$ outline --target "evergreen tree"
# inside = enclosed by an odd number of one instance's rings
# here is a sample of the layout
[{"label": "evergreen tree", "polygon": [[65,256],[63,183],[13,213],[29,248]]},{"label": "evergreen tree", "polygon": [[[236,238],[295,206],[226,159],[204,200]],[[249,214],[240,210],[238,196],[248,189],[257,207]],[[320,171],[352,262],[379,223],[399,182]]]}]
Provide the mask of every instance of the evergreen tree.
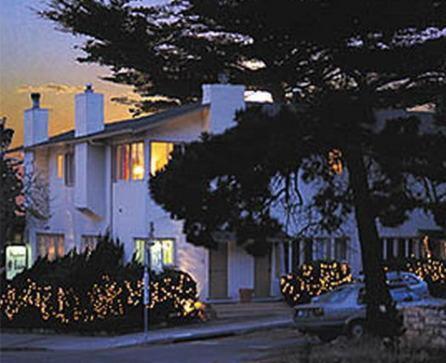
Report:
[{"label": "evergreen tree", "polygon": [[6,127],[6,118],[1,118],[0,121],[0,248],[1,256],[0,265],[4,267],[4,249],[7,241],[22,223],[24,210],[22,200],[23,185],[20,173],[20,160],[12,158],[6,156],[6,151],[11,143],[14,132],[12,129]]},{"label": "evergreen tree", "polygon": [[[368,315],[372,330],[380,334],[383,320],[395,321],[395,314],[379,262],[379,239],[375,218],[387,225],[398,225],[406,219],[410,210],[421,208],[434,214],[438,223],[444,224],[444,190],[445,162],[441,154],[442,136],[439,126],[431,124],[432,131],[427,134],[421,121],[407,113],[388,117],[383,125],[378,125],[377,110],[406,108],[432,102],[445,94],[446,36],[446,1],[433,0],[395,1],[373,0],[303,1],[283,0],[272,3],[252,0],[214,1],[201,0],[175,1],[164,7],[143,7],[124,0],[53,0],[43,15],[72,33],[87,35],[90,39],[83,46],[86,56],[80,60],[110,66],[113,74],[106,79],[132,86],[144,97],[159,96],[138,104],[136,112],[197,99],[202,83],[217,81],[219,74],[224,73],[230,81],[246,84],[249,88],[271,91],[275,101],[282,104],[281,111],[273,115],[251,110],[240,116],[239,126],[225,134],[192,144],[182,156],[177,154],[165,172],[153,179],[152,190],[155,199],[178,218],[185,219],[185,230],[192,243],[212,245],[214,231],[219,229],[236,231],[240,241],[256,241],[249,249],[256,251],[266,245],[265,238],[281,228],[280,221],[271,215],[271,202],[281,200],[289,213],[301,200],[298,178],[302,169],[305,181],[323,180],[312,204],[323,218],[318,222],[326,229],[336,229],[352,211],[356,217],[366,280]],[[326,163],[343,163],[346,172],[340,176],[327,171]],[[435,186],[436,194],[424,186]]]}]

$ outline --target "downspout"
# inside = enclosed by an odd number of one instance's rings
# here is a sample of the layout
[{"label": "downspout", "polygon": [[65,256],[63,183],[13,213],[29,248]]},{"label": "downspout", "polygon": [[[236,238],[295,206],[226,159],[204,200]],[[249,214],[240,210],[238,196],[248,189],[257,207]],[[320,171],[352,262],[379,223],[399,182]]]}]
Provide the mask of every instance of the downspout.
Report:
[{"label": "downspout", "polygon": [[110,207],[109,211],[110,215],[110,219],[109,223],[110,229],[110,236],[112,240],[114,235],[113,230],[113,168],[114,170],[113,161],[113,146],[109,144],[108,143],[110,158],[110,170],[109,185],[110,189],[109,193],[110,203]]}]

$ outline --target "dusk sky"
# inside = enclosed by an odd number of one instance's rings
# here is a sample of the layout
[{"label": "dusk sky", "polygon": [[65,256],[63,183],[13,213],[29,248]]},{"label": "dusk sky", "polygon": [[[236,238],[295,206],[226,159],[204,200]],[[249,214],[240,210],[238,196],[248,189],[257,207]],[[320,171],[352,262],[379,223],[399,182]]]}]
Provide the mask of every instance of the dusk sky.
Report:
[{"label": "dusk sky", "polygon": [[[45,1],[37,0],[0,0],[1,5],[0,12],[0,117],[6,116],[8,120],[8,125],[16,130],[12,146],[22,145],[23,139],[23,111],[31,105],[29,94],[34,91],[42,93],[41,107],[50,108],[49,135],[72,129],[74,124],[74,94],[82,90],[87,82],[93,83],[95,90],[105,94],[105,121],[124,119],[132,116],[127,112],[128,106],[120,105],[110,101],[111,97],[122,96],[127,96],[132,93],[130,87],[118,86],[98,78],[108,74],[108,69],[90,64],[81,64],[76,62],[76,57],[82,55],[82,51],[74,49],[75,44],[81,44],[82,38],[55,30],[55,24],[40,18],[35,11],[43,8]],[[160,2],[158,0],[145,0],[139,2],[148,4]]]}]

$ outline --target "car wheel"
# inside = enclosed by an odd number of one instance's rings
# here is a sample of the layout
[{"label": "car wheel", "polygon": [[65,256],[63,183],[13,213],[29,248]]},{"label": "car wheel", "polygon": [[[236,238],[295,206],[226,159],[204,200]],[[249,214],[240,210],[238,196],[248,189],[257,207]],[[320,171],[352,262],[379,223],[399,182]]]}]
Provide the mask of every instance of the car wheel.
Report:
[{"label": "car wheel", "polygon": [[320,333],[319,332],[318,337],[322,342],[326,343],[330,342],[335,339],[337,338],[337,334],[333,333]]},{"label": "car wheel", "polygon": [[365,335],[365,325],[363,321],[357,320],[352,322],[351,322],[348,327],[348,331],[347,332],[349,337],[354,339],[358,339]]}]

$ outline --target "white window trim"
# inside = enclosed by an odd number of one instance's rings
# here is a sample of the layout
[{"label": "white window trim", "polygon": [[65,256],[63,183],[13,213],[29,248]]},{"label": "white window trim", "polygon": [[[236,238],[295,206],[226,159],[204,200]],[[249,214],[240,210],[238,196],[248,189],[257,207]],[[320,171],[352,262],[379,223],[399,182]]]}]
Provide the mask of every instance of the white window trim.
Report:
[{"label": "white window trim", "polygon": [[[112,169],[112,183],[137,183],[146,181],[149,173],[147,172],[150,167],[147,163],[147,155],[148,153],[147,148],[147,144],[146,140],[142,139],[136,139],[138,140],[126,141],[120,142],[112,145],[112,153],[111,157]],[[142,142],[143,146],[143,159],[144,171],[142,179],[133,179],[132,174],[132,159],[131,154],[132,144],[137,144]],[[129,180],[119,178],[117,177],[118,173],[117,156],[117,151],[118,147],[123,145],[127,145],[130,147],[129,154]]]},{"label": "white window trim", "polygon": [[[164,264],[164,260],[162,263],[164,268],[173,268],[177,266],[177,239],[172,237],[158,237],[153,239],[156,241],[161,241],[168,240],[173,242],[173,263],[171,264]],[[135,251],[137,246],[136,245],[137,241],[147,241],[150,239],[147,237],[135,237],[134,239],[133,237],[134,247],[134,253]]]}]

